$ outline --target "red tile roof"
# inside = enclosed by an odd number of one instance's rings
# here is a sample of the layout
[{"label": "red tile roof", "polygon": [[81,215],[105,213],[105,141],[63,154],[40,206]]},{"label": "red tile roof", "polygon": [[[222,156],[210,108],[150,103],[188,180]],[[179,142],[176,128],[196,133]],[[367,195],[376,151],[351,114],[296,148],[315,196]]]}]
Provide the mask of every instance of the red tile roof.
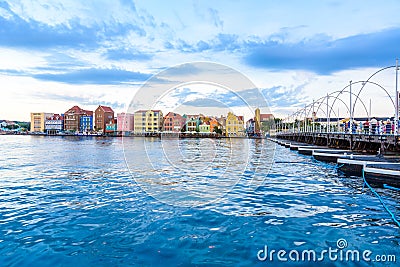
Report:
[{"label": "red tile roof", "polygon": [[69,110],[65,112],[65,114],[72,113],[76,114],[83,115],[93,116],[93,111],[85,110],[81,108],[78,106],[73,106],[73,107],[69,109]]},{"label": "red tile roof", "polygon": [[273,114],[260,114],[260,120],[263,121],[267,120],[272,119],[274,118]]},{"label": "red tile roof", "polygon": [[113,109],[111,107],[99,105],[100,108],[103,109],[104,112],[109,112],[114,113]]},{"label": "red tile roof", "polygon": [[63,116],[58,114],[54,114],[53,116],[46,117],[46,120],[63,120]]},{"label": "red tile roof", "polygon": [[93,116],[93,111],[86,110],[82,110],[82,114],[83,113],[88,116]]}]

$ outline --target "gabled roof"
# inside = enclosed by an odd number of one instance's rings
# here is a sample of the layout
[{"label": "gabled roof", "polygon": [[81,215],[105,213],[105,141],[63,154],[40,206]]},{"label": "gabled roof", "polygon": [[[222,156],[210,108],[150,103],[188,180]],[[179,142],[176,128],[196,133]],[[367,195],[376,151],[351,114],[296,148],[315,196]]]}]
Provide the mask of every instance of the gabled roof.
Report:
[{"label": "gabled roof", "polygon": [[107,106],[99,105],[100,108],[105,112],[115,113],[114,112],[112,108]]},{"label": "gabled roof", "polygon": [[46,117],[46,120],[55,121],[63,120],[63,116],[58,114],[54,114],[53,116]]},{"label": "gabled roof", "polygon": [[74,113],[78,114],[81,113],[82,109],[78,106],[76,105],[74,106],[65,112],[66,113]]},{"label": "gabled roof", "polygon": [[65,112],[65,114],[72,113],[80,115],[84,115],[93,116],[93,111],[85,110],[81,108],[78,106],[73,106],[73,107],[69,109],[69,110]]},{"label": "gabled roof", "polygon": [[201,117],[202,116],[204,115],[200,114],[197,114],[199,115],[193,114],[188,114],[185,116],[189,119],[193,119],[191,118],[197,119]]},{"label": "gabled roof", "polygon": [[86,110],[82,110],[82,114],[83,113],[88,116],[93,116],[93,111]]},{"label": "gabled roof", "polygon": [[165,117],[171,117],[182,116],[178,113],[174,112],[168,112]]}]

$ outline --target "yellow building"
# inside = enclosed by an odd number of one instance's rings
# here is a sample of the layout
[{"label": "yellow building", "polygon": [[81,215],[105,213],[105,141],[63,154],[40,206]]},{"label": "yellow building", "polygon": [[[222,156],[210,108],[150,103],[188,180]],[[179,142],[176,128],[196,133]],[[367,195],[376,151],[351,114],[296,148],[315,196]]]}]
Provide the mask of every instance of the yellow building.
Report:
[{"label": "yellow building", "polygon": [[161,110],[139,110],[134,113],[134,134],[155,133],[160,132],[162,131],[163,123],[163,114]]},{"label": "yellow building", "polygon": [[245,134],[244,125],[244,121],[243,116],[237,116],[235,115],[231,112],[229,112],[226,118],[225,127],[225,132],[226,136],[244,136]]},{"label": "yellow building", "polygon": [[31,113],[31,119],[30,132],[45,132],[45,123],[46,117],[49,117],[54,115],[53,113],[37,112],[33,112],[35,113]]},{"label": "yellow building", "polygon": [[256,107],[254,120],[255,122],[254,133],[260,133],[261,127],[261,121],[260,110],[261,109],[257,108]]}]

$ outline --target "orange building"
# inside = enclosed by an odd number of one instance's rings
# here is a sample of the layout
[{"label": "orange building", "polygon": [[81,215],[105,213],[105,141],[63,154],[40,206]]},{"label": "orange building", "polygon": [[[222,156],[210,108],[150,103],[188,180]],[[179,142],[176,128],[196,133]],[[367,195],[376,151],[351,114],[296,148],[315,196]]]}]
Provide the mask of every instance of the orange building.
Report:
[{"label": "orange building", "polygon": [[214,132],[214,128],[217,127],[221,126],[220,125],[217,119],[213,117],[212,118],[211,117],[209,121],[210,127],[210,132]]}]

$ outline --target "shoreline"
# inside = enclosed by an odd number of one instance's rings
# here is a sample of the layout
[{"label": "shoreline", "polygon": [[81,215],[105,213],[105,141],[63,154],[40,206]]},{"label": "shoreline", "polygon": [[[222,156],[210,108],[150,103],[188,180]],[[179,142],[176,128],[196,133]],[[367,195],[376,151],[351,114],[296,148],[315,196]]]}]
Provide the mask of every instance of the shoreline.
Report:
[{"label": "shoreline", "polygon": [[65,134],[49,135],[45,133],[0,133],[0,136],[5,135],[31,136],[57,137],[116,137],[131,138],[138,137],[142,137],[149,138],[147,137],[156,138],[160,138],[177,139],[200,138],[223,139],[231,138],[242,139],[266,139],[269,137],[261,136],[229,136],[210,134],[188,133],[178,133],[180,134],[172,133],[165,133],[143,134],[132,134],[128,135],[118,134],[109,134],[111,135],[105,134]]}]

